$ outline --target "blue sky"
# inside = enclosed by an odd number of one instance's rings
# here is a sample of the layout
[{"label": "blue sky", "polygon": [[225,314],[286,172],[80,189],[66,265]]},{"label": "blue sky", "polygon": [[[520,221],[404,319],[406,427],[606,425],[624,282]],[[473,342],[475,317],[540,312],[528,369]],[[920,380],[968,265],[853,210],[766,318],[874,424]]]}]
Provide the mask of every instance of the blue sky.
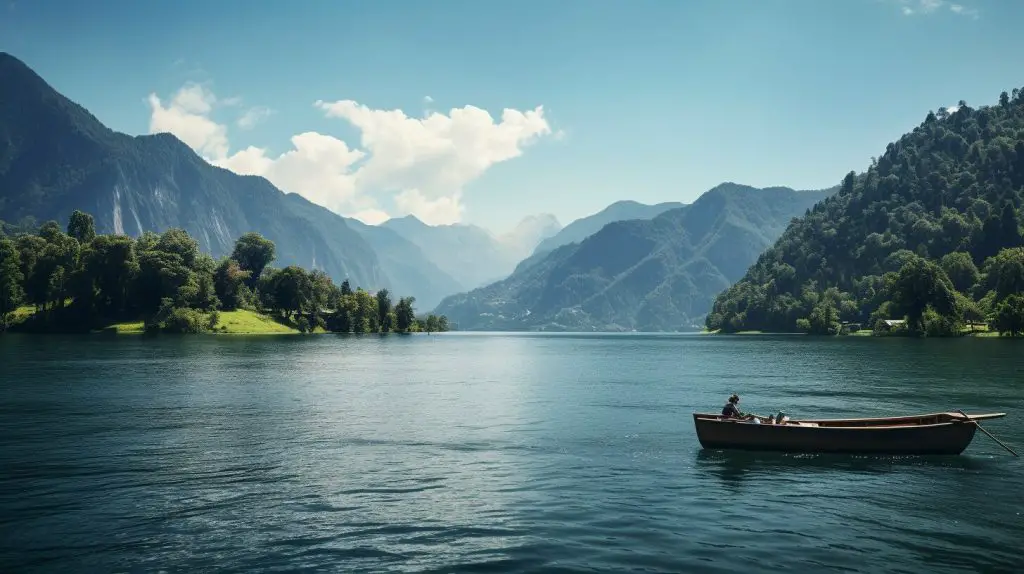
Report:
[{"label": "blue sky", "polygon": [[[1024,2],[997,0],[782,0],[470,2],[214,1],[126,1],[16,0],[0,14],[0,49],[18,57],[112,128],[134,134],[172,130],[214,162],[245,173],[261,173],[286,190],[299,192],[337,211],[370,219],[413,212],[435,223],[461,220],[503,231],[528,214],[553,213],[565,224],[623,198],[645,202],[690,201],[721,181],[815,189],[836,184],[848,170],[861,170],[892,141],[919,123],[928,111],[964,99],[972,105],[994,103],[1001,91],[1024,86],[1019,30],[1024,26]],[[450,113],[467,105],[486,110],[499,123],[505,108],[519,110],[499,126],[492,125],[475,110]],[[246,114],[261,121],[244,128],[238,122]],[[453,117],[420,122],[431,111]]]}]

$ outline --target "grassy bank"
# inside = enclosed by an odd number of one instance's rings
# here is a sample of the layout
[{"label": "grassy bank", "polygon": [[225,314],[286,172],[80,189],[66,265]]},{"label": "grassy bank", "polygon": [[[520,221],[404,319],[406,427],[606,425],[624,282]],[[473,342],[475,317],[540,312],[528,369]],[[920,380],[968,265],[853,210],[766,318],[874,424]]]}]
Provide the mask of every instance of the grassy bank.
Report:
[{"label": "grassy bank", "polygon": [[[272,335],[301,334],[295,323],[276,316],[264,314],[249,310],[240,309],[232,311],[223,311],[219,313],[218,323],[211,333],[229,335]],[[102,327],[98,331],[123,335],[138,335],[144,333],[144,324],[142,320],[115,323]],[[34,307],[24,306],[15,311],[11,316],[11,326],[29,321],[37,312]],[[318,328],[315,332],[326,332]]]},{"label": "grassy bank", "polygon": [[[218,323],[210,334],[239,335],[267,335],[300,334],[299,330],[282,319],[248,310],[220,311]],[[117,323],[104,328],[103,331],[127,335],[144,333],[144,326],[142,321],[131,322]]]}]

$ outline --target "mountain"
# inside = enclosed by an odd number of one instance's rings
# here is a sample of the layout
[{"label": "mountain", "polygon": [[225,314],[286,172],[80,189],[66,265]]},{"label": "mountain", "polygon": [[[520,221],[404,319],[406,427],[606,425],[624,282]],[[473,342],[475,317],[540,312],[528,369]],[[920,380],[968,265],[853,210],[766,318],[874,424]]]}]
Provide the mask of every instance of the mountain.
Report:
[{"label": "mountain", "polygon": [[671,209],[682,207],[684,204],[676,202],[668,202],[652,205],[648,205],[630,200],[624,200],[612,204],[599,212],[589,216],[575,220],[563,228],[556,234],[540,242],[533,251],[534,255],[551,251],[557,247],[571,243],[577,243],[594,234],[606,225],[615,221],[638,219],[651,219],[660,214]]},{"label": "mountain", "polygon": [[558,234],[563,227],[553,214],[529,215],[523,219],[510,231],[498,237],[499,242],[507,249],[513,253],[514,258],[518,261],[530,255],[538,244]]},{"label": "mountain", "polygon": [[347,225],[361,235],[372,247],[376,253],[383,271],[390,280],[396,293],[404,295],[413,295],[416,299],[415,305],[417,309],[426,310],[432,309],[446,296],[464,290],[461,284],[430,261],[420,248],[393,230],[386,227],[365,224],[355,219],[346,219]]},{"label": "mountain", "polygon": [[997,105],[972,109],[962,100],[957,107],[928,113],[923,123],[893,143],[862,174],[847,173],[838,193],[795,222],[755,263],[740,281],[718,297],[706,324],[711,329],[834,332],[842,320],[875,325],[881,320],[907,317],[909,329],[945,335],[965,320],[997,319],[1004,309],[1011,316],[1014,308],[1005,299],[1024,288],[1024,251],[1021,246],[1020,208],[1024,200],[1024,90],[1014,90],[1012,97],[1003,91]]},{"label": "mountain", "polygon": [[464,291],[507,276],[514,268],[520,255],[506,246],[489,232],[478,226],[467,224],[458,224],[431,226],[411,215],[399,218],[391,218],[379,226],[393,231],[420,248],[427,258],[442,271],[456,280],[462,288],[453,292]]},{"label": "mountain", "polygon": [[347,278],[353,283],[370,289],[391,286],[372,247],[343,218],[296,195],[283,193],[261,177],[239,175],[211,165],[170,134],[131,136],[108,129],[86,110],[60,94],[17,58],[0,52],[0,220],[17,221],[27,217],[64,222],[76,208],[94,215],[99,233],[122,233],[137,236],[146,231],[160,232],[171,227],[182,227],[200,242],[201,248],[216,256],[230,254],[235,240],[245,232],[256,231],[275,242],[277,249],[276,266],[297,265],[325,270],[337,281]]},{"label": "mountain", "polygon": [[511,276],[494,284],[444,299],[435,311],[446,314],[459,330],[621,330],[664,331],[690,330],[698,328],[715,295],[741,276],[758,255],[780,235],[791,220],[834,190],[798,192],[788,188],[757,189],[727,182],[711,189],[690,205],[668,210],[650,220],[613,221],[581,242],[560,246],[528,265],[522,263]]}]

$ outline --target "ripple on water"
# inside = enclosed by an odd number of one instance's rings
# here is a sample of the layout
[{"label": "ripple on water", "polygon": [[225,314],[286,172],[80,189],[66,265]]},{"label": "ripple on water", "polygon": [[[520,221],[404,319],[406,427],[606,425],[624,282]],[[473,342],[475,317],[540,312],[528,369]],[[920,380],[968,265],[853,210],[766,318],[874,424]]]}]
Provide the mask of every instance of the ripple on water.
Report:
[{"label": "ripple on water", "polygon": [[[926,346],[897,341],[840,343],[764,338],[642,337],[625,344],[617,337],[477,336],[261,340],[234,338],[109,340],[5,337],[0,343],[4,400],[0,405],[0,571],[272,571],[583,572],[606,571],[692,572],[830,571],[893,572],[1016,571],[1024,524],[1020,466],[979,437],[965,456],[952,458],[795,456],[701,451],[693,433],[691,411],[715,409],[723,397],[738,390],[752,410],[776,409],[830,416],[948,410],[950,400],[967,410],[1020,411],[1024,390],[1004,384],[1018,375],[1014,349],[1001,345],[941,345],[930,356]],[[1024,444],[1024,427],[995,420],[989,427],[1011,444]],[[969,390],[956,377],[963,372],[976,373]]]}]

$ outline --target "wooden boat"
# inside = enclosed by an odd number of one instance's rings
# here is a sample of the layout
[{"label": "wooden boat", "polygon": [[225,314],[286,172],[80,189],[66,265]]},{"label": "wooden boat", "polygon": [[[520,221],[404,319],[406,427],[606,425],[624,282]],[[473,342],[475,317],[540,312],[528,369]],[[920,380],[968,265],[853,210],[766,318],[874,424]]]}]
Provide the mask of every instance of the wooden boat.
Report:
[{"label": "wooden boat", "polygon": [[970,422],[1004,417],[1005,413],[967,415],[970,420],[958,413],[945,412],[910,416],[875,418],[789,420],[784,424],[754,423],[713,414],[693,413],[699,443],[706,449],[728,449],[816,453],[843,453],[921,455],[931,454],[942,455],[960,454],[973,440],[978,425]]}]

